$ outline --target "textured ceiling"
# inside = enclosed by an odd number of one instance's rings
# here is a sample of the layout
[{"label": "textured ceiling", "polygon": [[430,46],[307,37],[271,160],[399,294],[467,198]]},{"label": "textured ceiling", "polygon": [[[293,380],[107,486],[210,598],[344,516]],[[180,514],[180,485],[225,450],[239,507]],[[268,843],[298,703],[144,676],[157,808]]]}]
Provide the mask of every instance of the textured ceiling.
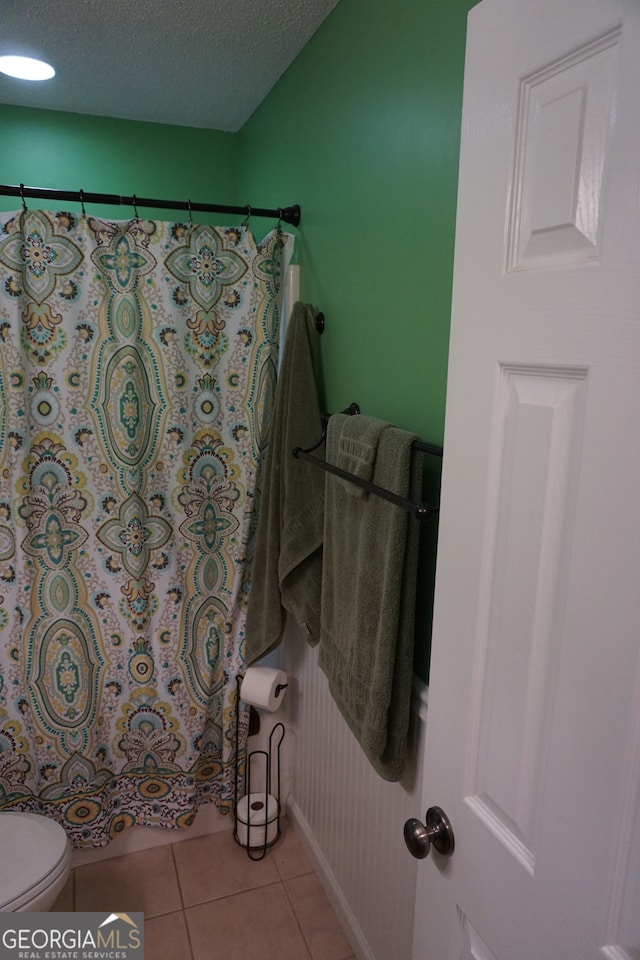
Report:
[{"label": "textured ceiling", "polygon": [[240,129],[339,0],[0,0],[0,55],[12,53],[45,59],[55,67],[58,75],[48,82],[28,83],[0,75],[0,103],[231,131]]}]

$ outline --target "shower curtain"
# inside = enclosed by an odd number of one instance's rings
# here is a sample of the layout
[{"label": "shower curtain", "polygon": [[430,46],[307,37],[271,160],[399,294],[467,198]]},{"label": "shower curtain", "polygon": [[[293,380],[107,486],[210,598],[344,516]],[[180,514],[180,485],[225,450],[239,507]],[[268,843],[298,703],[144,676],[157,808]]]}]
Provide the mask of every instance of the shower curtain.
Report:
[{"label": "shower curtain", "polygon": [[276,374],[282,234],[276,229],[257,245],[248,226],[224,228],[140,220],[116,222],[27,209],[0,217],[0,808],[42,812],[62,822],[75,846],[103,844],[130,825],[189,826],[200,802],[214,802],[223,814],[232,808],[234,791],[236,677],[240,673],[259,466],[263,459]]}]

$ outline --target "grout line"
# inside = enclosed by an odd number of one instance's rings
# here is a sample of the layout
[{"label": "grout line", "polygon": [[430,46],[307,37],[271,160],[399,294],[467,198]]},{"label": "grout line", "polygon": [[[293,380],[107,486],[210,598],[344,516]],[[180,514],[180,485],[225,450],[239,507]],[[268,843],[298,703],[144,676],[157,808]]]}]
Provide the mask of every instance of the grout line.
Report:
[{"label": "grout line", "polygon": [[[310,957],[314,960],[314,955],[305,935],[301,922],[298,917],[295,905],[289,894],[286,882],[283,881],[284,890],[293,912],[298,926],[302,935]],[[343,930],[348,945],[347,949],[350,951],[344,958],[340,957],[334,959],[336,960],[355,960],[352,943],[351,945],[346,934]],[[314,875],[322,891],[322,889],[321,883],[315,870],[311,869],[310,873],[303,874],[298,877],[289,878],[292,882],[304,876]],[[343,929],[335,910],[323,891],[326,901],[331,912],[335,917],[339,927]]]},{"label": "grout line", "polygon": [[191,938],[182,889],[180,878],[180,874],[178,868],[174,850],[175,844],[171,844],[171,853],[182,907],[181,911],[188,942],[190,957],[184,960],[193,960],[194,955],[193,950],[193,944]]},{"label": "grout line", "polygon": [[294,919],[302,938],[310,960],[314,960],[310,945],[306,937],[294,905],[290,896],[285,882],[281,881],[284,893],[294,917]]},{"label": "grout line", "polygon": [[309,876],[315,873],[313,866],[299,873],[289,874],[287,876],[283,876],[280,871],[276,862],[276,868],[279,876],[283,883],[284,881],[300,879],[303,877]]},{"label": "grout line", "polygon": [[180,876],[175,855],[174,844],[171,844],[170,846],[173,865],[178,887],[182,910],[186,909],[180,880]]},{"label": "grout line", "polygon": [[261,890],[278,885],[282,885],[283,881],[278,879],[253,887],[246,888],[220,897],[213,898],[189,905],[185,910],[200,907],[207,904],[218,903]]},{"label": "grout line", "polygon": [[194,953],[187,916],[185,911],[183,909],[182,914],[185,928],[186,932],[188,945],[189,949],[189,958],[185,958],[185,960],[194,960]]}]

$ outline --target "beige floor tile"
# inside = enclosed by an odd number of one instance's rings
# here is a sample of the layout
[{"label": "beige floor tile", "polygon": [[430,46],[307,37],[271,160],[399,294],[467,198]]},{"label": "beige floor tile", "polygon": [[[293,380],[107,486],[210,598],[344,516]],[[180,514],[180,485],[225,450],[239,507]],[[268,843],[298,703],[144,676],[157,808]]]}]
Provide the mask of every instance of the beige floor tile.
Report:
[{"label": "beige floor tile", "polygon": [[50,908],[51,912],[71,912],[74,908],[74,871],[71,870],[66,883],[52,907]]},{"label": "beige floor tile", "polygon": [[281,836],[270,850],[270,855],[273,859],[281,879],[285,880],[313,872],[313,868],[299,839],[294,826],[286,817],[281,820]]},{"label": "beige floor tile", "polygon": [[185,913],[190,934],[194,960],[311,960],[281,883],[272,885],[187,909]]},{"label": "beige floor tile", "polygon": [[183,901],[186,907],[225,897],[278,881],[279,877],[273,861],[269,856],[263,860],[255,862],[249,859],[245,850],[235,842],[230,831],[219,833],[175,844],[173,848]]},{"label": "beige floor tile", "polygon": [[311,874],[285,881],[285,887],[313,960],[344,960],[353,954],[353,949],[349,943],[316,875]]},{"label": "beige floor tile", "polygon": [[144,930],[144,945],[145,955],[152,960],[192,960],[191,952],[184,913],[180,911],[145,921]]},{"label": "beige floor tile", "polygon": [[180,910],[182,905],[172,854],[170,846],[162,846],[82,866],[75,868],[75,907],[76,911],[144,912],[145,919]]}]

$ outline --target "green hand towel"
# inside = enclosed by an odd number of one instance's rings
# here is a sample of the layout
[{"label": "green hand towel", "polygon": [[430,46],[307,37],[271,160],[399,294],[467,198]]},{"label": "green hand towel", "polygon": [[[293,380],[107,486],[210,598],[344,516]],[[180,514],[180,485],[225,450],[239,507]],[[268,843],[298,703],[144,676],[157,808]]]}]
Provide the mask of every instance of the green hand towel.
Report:
[{"label": "green hand towel", "polygon": [[[376,418],[359,415],[336,414],[333,418],[333,425],[332,429],[339,438],[337,454],[335,465],[363,480],[372,481],[378,444],[381,433],[389,424]],[[349,495],[362,499],[368,497],[368,492],[361,487],[341,478],[337,478],[337,481]]]},{"label": "green hand towel", "polygon": [[286,610],[297,620],[310,644],[314,645],[319,640],[320,600],[324,509],[324,474],[322,470],[292,456],[294,447],[310,447],[319,440],[323,429],[313,363],[313,348],[318,337],[313,308],[298,302],[294,306],[287,330],[282,366],[277,385],[263,484],[259,502],[255,552],[252,563],[245,633],[244,658],[248,665],[261,658],[280,641]]},{"label": "green hand towel", "polygon": [[[330,690],[342,714],[376,771],[386,780],[399,780],[405,767],[411,696],[419,522],[405,510],[372,494],[361,500],[349,495],[335,477],[326,474],[325,515],[319,664],[328,678]],[[412,456],[411,447],[416,436],[386,424],[379,433],[372,482],[413,500],[420,500],[421,468],[419,457]],[[338,464],[343,420],[336,416],[330,418],[327,433],[327,461]],[[349,426],[350,433],[356,428],[359,417],[354,415]]]}]

